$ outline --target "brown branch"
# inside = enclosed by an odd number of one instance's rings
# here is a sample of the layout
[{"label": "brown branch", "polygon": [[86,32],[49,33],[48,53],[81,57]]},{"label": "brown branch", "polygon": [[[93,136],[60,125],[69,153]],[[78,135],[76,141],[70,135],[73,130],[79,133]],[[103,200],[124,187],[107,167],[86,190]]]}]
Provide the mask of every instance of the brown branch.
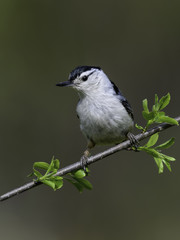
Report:
[{"label": "brown branch", "polygon": [[[89,165],[106,157],[124,149],[126,149],[130,147],[130,145],[131,145],[129,140],[127,140],[113,147],[112,147],[105,151],[97,154],[88,158],[87,163]],[[0,196],[0,201],[3,201],[21,193],[42,184],[43,183],[39,182],[32,181],[7,193]],[[148,130],[147,132],[136,135],[136,139],[139,141],[140,141],[158,132],[164,131],[164,130],[173,126],[176,126],[165,123],[163,123],[153,128]],[[65,167],[59,170],[55,175],[56,176],[62,176],[66,174],[76,170],[81,169],[81,165],[80,161]],[[180,121],[180,116],[175,118],[179,123]]]}]

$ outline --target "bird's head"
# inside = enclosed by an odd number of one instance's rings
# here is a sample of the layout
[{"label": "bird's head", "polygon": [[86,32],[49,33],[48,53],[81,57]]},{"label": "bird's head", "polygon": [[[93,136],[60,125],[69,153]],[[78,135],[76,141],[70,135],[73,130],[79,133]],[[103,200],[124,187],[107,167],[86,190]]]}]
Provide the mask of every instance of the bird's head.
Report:
[{"label": "bird's head", "polygon": [[90,66],[80,66],[71,71],[71,72],[69,76],[68,81],[58,83],[58,84],[55,85],[61,87],[66,86],[70,86],[77,90],[79,93],[85,95],[91,92],[91,93],[99,89],[103,86],[107,84],[107,81],[109,84],[109,80],[100,67]]}]

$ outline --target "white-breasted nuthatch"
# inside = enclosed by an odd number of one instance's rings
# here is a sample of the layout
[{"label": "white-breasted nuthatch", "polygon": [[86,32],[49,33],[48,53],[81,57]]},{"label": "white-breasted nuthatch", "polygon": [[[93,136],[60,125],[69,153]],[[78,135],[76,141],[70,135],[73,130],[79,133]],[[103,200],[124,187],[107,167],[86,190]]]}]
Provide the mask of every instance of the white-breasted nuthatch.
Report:
[{"label": "white-breasted nuthatch", "polygon": [[83,169],[85,170],[86,160],[89,155],[90,149],[96,145],[117,144],[127,139],[129,139],[133,145],[136,141],[131,131],[134,125],[134,121],[132,109],[126,98],[122,94],[115,84],[110,80],[100,67],[90,66],[79,66],[70,73],[68,81],[58,83],[57,86],[70,86],[76,90],[77,90],[80,99],[77,105],[77,114],[80,121],[80,128],[83,133],[87,139],[88,143],[87,148],[82,159],[81,160]]}]

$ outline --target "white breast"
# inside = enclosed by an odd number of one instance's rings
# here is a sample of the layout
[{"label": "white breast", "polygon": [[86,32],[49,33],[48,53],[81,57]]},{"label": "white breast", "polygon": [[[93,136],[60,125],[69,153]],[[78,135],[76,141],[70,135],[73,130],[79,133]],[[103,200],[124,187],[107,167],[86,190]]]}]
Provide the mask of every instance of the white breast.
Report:
[{"label": "white breast", "polygon": [[80,100],[77,106],[77,113],[80,119],[80,127],[83,133],[87,138],[91,140],[96,144],[111,144],[118,143],[122,141],[126,138],[126,134],[131,130],[134,124],[132,119],[129,115],[124,107],[116,96],[111,94],[107,95],[97,94],[95,95],[91,94],[91,96],[86,96]]}]

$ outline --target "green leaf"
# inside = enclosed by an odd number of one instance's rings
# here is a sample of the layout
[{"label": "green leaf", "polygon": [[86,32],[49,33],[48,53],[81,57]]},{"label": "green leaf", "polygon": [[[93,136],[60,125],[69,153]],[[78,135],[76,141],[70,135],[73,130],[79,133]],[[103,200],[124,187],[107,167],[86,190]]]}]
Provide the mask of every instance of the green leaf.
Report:
[{"label": "green leaf", "polygon": [[59,177],[56,177],[54,181],[56,189],[56,190],[62,188],[63,186],[63,178]]},{"label": "green leaf", "polygon": [[169,162],[164,160],[163,161],[163,162],[166,166],[171,173],[171,167]]},{"label": "green leaf", "polygon": [[49,168],[49,164],[45,162],[36,162],[33,164],[33,168],[37,168],[41,169],[46,170]]},{"label": "green leaf", "polygon": [[74,185],[80,193],[82,193],[84,189],[83,185],[77,182],[72,183],[74,184]]},{"label": "green leaf", "polygon": [[48,169],[47,172],[48,173],[55,170],[54,165],[54,159],[52,159]]},{"label": "green leaf", "polygon": [[154,159],[159,169],[159,173],[163,173],[164,166],[163,165],[162,159],[158,157],[154,157]]},{"label": "green leaf", "polygon": [[175,138],[171,138],[171,139],[160,145],[154,148],[160,150],[165,149],[170,147],[174,144],[175,140]]},{"label": "green leaf", "polygon": [[82,184],[78,183],[75,179],[75,181],[71,179],[65,177],[64,179],[68,181],[74,185],[80,193],[82,192],[84,188]]},{"label": "green leaf", "polygon": [[42,176],[42,174],[38,171],[35,169],[33,169],[34,176],[35,175],[38,179],[39,180]]},{"label": "green leaf", "polygon": [[55,176],[53,177],[57,180],[63,180],[63,177],[59,176]]},{"label": "green leaf", "polygon": [[53,190],[57,189],[55,187],[55,182],[50,180],[46,180],[46,179],[41,182],[47,185],[53,189]]},{"label": "green leaf", "polygon": [[153,105],[152,108],[152,112],[156,113],[157,111],[155,105]]},{"label": "green leaf", "polygon": [[54,176],[56,177],[52,177],[51,179],[45,179],[41,181],[43,183],[49,186],[54,190],[60,189],[63,185],[63,178],[58,176]]},{"label": "green leaf", "polygon": [[84,188],[81,184],[77,182],[73,182],[72,184],[76,187],[79,192],[82,193]]},{"label": "green leaf", "polygon": [[148,113],[144,111],[143,110],[142,114],[144,118],[144,119],[148,121],[153,119],[155,115],[154,112],[150,112]]},{"label": "green leaf", "polygon": [[91,190],[93,188],[91,183],[87,180],[83,178],[78,178],[80,179],[76,178],[77,182],[79,183],[85,188],[89,190]]},{"label": "green leaf", "polygon": [[154,110],[157,111],[159,110],[159,107],[158,96],[159,95],[155,94],[155,101]]},{"label": "green leaf", "polygon": [[140,130],[144,130],[145,129],[141,126],[137,124],[135,124],[135,127]]},{"label": "green leaf", "polygon": [[160,134],[156,133],[152,135],[149,140],[147,144],[146,145],[148,148],[154,146],[158,140],[159,136],[159,135]]},{"label": "green leaf", "polygon": [[144,127],[144,132],[147,131],[148,127],[152,124],[154,123],[154,119],[150,120],[148,120],[145,128]]},{"label": "green leaf", "polygon": [[174,125],[179,125],[179,123],[173,118],[166,116],[161,116],[157,118],[159,119],[155,120],[159,123],[165,123],[163,122],[168,123]]},{"label": "green leaf", "polygon": [[56,173],[59,168],[59,166],[60,164],[58,159],[54,159],[54,157],[53,157],[50,164],[48,169],[47,170],[46,175],[50,173],[50,172],[54,172],[54,175]]},{"label": "green leaf", "polygon": [[148,101],[149,100],[145,99],[144,98],[143,103],[144,112],[149,113],[148,105]]},{"label": "green leaf", "polygon": [[83,170],[79,170],[74,173],[73,174],[75,178],[82,178],[86,176],[86,174]]},{"label": "green leaf", "polygon": [[170,100],[170,94],[168,93],[167,95],[162,97],[159,101],[159,110],[162,110],[163,109],[169,104]]},{"label": "green leaf", "polygon": [[60,161],[57,159],[53,159],[54,165],[54,167],[57,171],[59,169],[60,165]]},{"label": "green leaf", "polygon": [[153,148],[143,147],[138,147],[138,150],[144,151],[153,156],[153,157],[160,158],[161,158],[160,153],[154,149]]},{"label": "green leaf", "polygon": [[169,161],[175,161],[176,159],[174,157],[168,156],[164,154],[160,153],[161,156],[164,160]]},{"label": "green leaf", "polygon": [[55,170],[53,171],[48,172],[48,170],[41,178],[41,180],[45,179],[49,180],[52,179],[53,175],[57,173],[57,170]]},{"label": "green leaf", "polygon": [[159,118],[160,117],[161,117],[165,116],[165,112],[161,111],[162,112],[157,112],[155,120]]}]

